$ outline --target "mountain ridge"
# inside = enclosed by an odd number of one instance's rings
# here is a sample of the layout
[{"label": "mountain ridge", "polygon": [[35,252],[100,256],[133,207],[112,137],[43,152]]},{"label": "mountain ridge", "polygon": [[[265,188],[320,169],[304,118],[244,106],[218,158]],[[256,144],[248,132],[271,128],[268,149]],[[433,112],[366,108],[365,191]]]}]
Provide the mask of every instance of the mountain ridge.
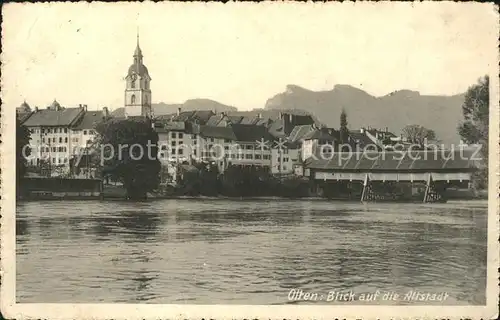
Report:
[{"label": "mountain ridge", "polygon": [[435,131],[438,137],[444,144],[458,143],[460,138],[457,131],[458,124],[463,120],[461,108],[465,94],[447,95],[423,95],[416,91],[404,89],[395,91],[382,96],[374,96],[359,88],[349,85],[336,85],[330,90],[314,91],[293,84],[285,86],[285,91],[277,94],[267,100],[264,109],[302,109],[314,114],[328,126],[336,127],[340,126],[340,114],[343,108],[346,112],[349,126],[352,129],[369,126],[377,128],[383,128],[387,127],[396,134],[400,134],[405,125],[418,124]]}]

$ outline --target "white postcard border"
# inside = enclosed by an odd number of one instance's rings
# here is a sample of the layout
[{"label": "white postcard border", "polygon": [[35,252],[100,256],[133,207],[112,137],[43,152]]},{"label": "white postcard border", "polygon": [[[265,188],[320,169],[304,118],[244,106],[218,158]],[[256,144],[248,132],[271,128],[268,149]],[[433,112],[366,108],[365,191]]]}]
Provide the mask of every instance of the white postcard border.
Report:
[{"label": "white postcard border", "polygon": [[[487,274],[487,306],[376,306],[354,305],[345,306],[337,305],[186,305],[150,304],[37,304],[15,303],[16,293],[15,224],[15,151],[15,122],[16,116],[14,108],[1,108],[1,131],[3,138],[0,145],[1,163],[1,227],[1,286],[0,291],[1,311],[6,319],[154,319],[158,318],[173,319],[236,319],[240,318],[255,319],[371,319],[406,318],[410,319],[441,318],[455,319],[462,318],[497,318],[499,292],[498,283],[499,249],[499,217],[500,203],[498,198],[500,169],[499,136],[499,75],[498,60],[491,64],[490,78],[489,173]],[[498,50],[496,40],[488,50]],[[10,76],[2,74],[2,84]]]}]

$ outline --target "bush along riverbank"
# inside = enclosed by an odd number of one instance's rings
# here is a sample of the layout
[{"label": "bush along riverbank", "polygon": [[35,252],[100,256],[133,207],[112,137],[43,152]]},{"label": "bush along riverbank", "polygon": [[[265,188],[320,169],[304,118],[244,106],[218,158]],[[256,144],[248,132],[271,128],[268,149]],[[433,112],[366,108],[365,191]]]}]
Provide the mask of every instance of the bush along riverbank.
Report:
[{"label": "bush along riverbank", "polygon": [[187,169],[183,169],[179,175],[176,189],[167,190],[177,196],[214,196],[237,197],[306,197],[311,195],[309,191],[310,187],[308,179],[297,177],[288,177],[280,178],[272,175],[258,167],[249,167],[229,166],[222,175],[218,170],[216,166],[210,166],[198,165]]}]

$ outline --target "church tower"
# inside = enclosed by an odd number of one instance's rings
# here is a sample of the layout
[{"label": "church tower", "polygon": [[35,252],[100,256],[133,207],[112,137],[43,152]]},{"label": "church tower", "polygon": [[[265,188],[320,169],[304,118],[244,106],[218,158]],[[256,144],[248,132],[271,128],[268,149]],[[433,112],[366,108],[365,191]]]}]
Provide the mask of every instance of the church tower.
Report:
[{"label": "church tower", "polygon": [[129,67],[127,75],[125,79],[126,80],[125,99],[125,117],[151,117],[152,113],[151,108],[151,96],[150,83],[151,79],[149,75],[148,70],[143,63],[143,58],[142,51],[139,45],[139,35],[137,35],[137,43],[133,58],[133,64]]}]

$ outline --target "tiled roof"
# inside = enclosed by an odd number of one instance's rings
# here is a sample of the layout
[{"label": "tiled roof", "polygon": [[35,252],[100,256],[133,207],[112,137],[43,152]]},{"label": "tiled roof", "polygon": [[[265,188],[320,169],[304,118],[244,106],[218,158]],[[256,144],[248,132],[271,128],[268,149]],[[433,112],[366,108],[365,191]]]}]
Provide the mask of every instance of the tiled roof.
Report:
[{"label": "tiled roof", "polygon": [[210,110],[198,110],[194,113],[192,121],[193,120],[198,120],[198,123],[201,125],[207,124],[206,123],[214,113]]},{"label": "tiled roof", "polygon": [[358,129],[357,131],[350,131],[349,133],[350,139],[354,142],[361,148],[363,148],[367,146],[367,145],[371,145],[374,143],[373,142],[365,133],[361,133]]},{"label": "tiled roof", "polygon": [[204,126],[200,126],[200,135],[205,136],[203,137],[216,138],[221,139],[236,140],[236,136],[234,132],[233,131],[232,127],[224,127],[210,126],[206,125]]},{"label": "tiled roof", "polygon": [[16,115],[19,120],[21,123],[22,125],[32,114],[32,112],[18,112]]},{"label": "tiled roof", "polygon": [[311,125],[298,125],[300,126],[295,126],[289,136],[289,141],[291,141],[293,142],[301,140],[303,136],[315,130],[313,126]]},{"label": "tiled roof", "polygon": [[478,168],[479,164],[472,158],[473,152],[463,152],[461,157],[459,150],[449,151],[440,151],[414,151],[403,154],[400,152],[384,152],[376,153],[372,152],[346,153],[335,153],[332,159],[321,159],[320,155],[316,155],[317,160],[313,158],[306,159],[306,164],[307,168],[328,170],[363,171],[368,171],[372,172],[381,171],[421,171],[460,170],[468,170]]},{"label": "tiled roof", "polygon": [[34,112],[24,123],[24,125],[29,126],[69,126],[76,122],[83,113],[85,111],[81,108],[65,108],[67,109],[53,110],[49,110],[47,109]]},{"label": "tiled roof", "polygon": [[318,130],[311,131],[305,134],[302,138],[306,140],[327,140],[332,141],[337,140],[337,138],[328,132],[320,129]]},{"label": "tiled roof", "polygon": [[87,111],[81,118],[77,123],[74,128],[75,129],[91,129],[95,128],[95,125],[100,122],[104,119],[104,115],[103,111]]},{"label": "tiled roof", "polygon": [[264,138],[264,141],[271,141],[275,140],[273,136],[268,132],[267,128],[263,126],[252,125],[236,124],[232,124],[231,127],[236,137],[236,141],[242,141],[251,142],[260,141]]},{"label": "tiled roof", "polygon": [[186,126],[185,122],[179,121],[169,121],[165,123],[164,128],[168,131],[182,131],[186,130]]},{"label": "tiled roof", "polygon": [[191,119],[195,112],[196,111],[183,111],[185,112],[180,112],[179,114],[174,116],[173,121],[187,121]]},{"label": "tiled roof", "polygon": [[227,116],[227,117],[231,124],[240,124],[244,117],[242,116],[234,116],[231,115]]}]

